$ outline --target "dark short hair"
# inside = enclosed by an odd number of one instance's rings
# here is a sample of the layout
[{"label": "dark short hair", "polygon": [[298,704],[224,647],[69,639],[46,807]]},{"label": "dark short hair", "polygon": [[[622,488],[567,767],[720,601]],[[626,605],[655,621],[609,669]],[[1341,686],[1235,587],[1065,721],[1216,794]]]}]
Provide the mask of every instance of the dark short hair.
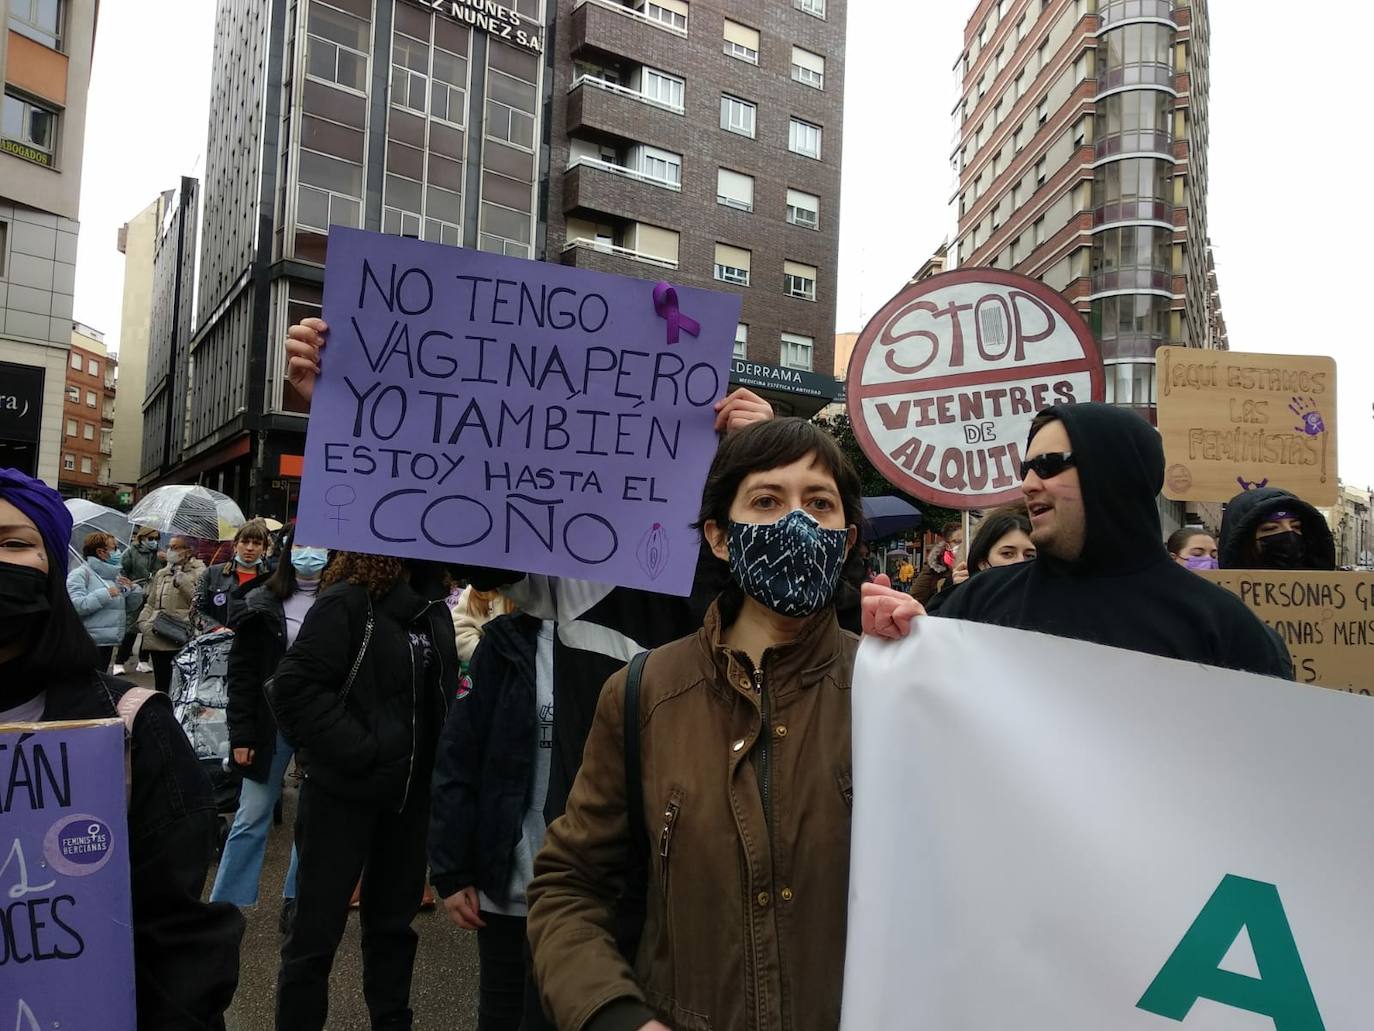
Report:
[{"label": "dark short hair", "polygon": [[236,533],[233,539],[235,545],[245,540],[266,545],[270,543],[271,535],[264,520],[260,518],[254,518],[247,521]]},{"label": "dark short hair", "polygon": [[793,417],[783,417],[752,424],[727,436],[718,449],[707,478],[696,526],[700,529],[709,521],[725,524],[740,484],[751,473],[787,466],[810,455],[833,477],[839,492],[847,525],[859,526],[863,518],[861,486],[856,470],[831,435],[808,421]]},{"label": "dark short hair", "polygon": [[1025,503],[1006,506],[989,512],[981,522],[968,552],[967,567],[970,575],[980,572],[987,565],[990,554],[998,541],[1011,532],[1018,530],[1029,535],[1032,529]]},{"label": "dark short hair", "polygon": [[1171,534],[1167,543],[1167,549],[1171,555],[1177,556],[1188,546],[1188,542],[1195,536],[1212,536],[1204,527],[1195,525],[1182,527]]},{"label": "dark short hair", "polygon": [[99,531],[88,533],[83,542],[82,553],[85,558],[93,557],[100,550],[111,546],[109,542],[115,539],[110,534]]},{"label": "dark short hair", "polygon": [[1059,415],[1052,410],[1047,410],[1042,411],[1033,418],[1028,435],[1027,444],[1047,425],[1053,422],[1061,421]]}]

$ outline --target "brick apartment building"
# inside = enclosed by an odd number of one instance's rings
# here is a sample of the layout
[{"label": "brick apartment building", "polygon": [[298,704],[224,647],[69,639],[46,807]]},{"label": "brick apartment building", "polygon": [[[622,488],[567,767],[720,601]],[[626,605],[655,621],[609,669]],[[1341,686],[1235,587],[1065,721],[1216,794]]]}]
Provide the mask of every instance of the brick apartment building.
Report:
[{"label": "brick apartment building", "polygon": [[66,370],[62,415],[63,430],[58,488],[62,494],[71,497],[87,497],[111,490],[111,443],[116,392],[116,360],[107,353],[101,332],[76,322],[72,327],[70,349]]},{"label": "brick apartment building", "polygon": [[546,258],[581,267],[741,293],[743,301],[733,380],[763,391],[783,413],[816,412],[835,392],[833,370],[846,0],[791,0],[762,4],[731,0],[642,0],[635,7],[609,0],[558,3],[552,75]]}]

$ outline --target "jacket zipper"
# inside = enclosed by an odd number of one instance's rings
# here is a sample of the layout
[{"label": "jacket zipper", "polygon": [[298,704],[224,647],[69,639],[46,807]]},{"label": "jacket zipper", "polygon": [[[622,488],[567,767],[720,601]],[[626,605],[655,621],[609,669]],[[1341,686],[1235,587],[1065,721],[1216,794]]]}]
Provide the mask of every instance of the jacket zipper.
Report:
[{"label": "jacket zipper", "polygon": [[661,862],[661,877],[666,936],[669,943],[672,990],[675,997],[677,990],[677,956],[676,943],[673,930],[673,911],[669,887],[669,860],[671,839],[681,804],[675,800],[677,796],[675,791],[674,798],[669,801],[663,813],[664,825],[659,841],[659,854]]},{"label": "jacket zipper", "polygon": [[[409,758],[407,777],[401,806],[396,812],[403,812],[407,804],[413,778],[416,751],[418,747],[418,694],[416,683],[414,645],[412,641],[409,648],[411,665],[412,708],[412,746]],[[441,653],[436,639],[431,643],[438,663],[440,691],[443,696],[443,669]],[[430,602],[420,614],[427,616],[428,611],[437,602]],[[445,712],[447,709],[447,702],[445,698]],[[432,633],[432,626],[427,628]]]},{"label": "jacket zipper", "polygon": [[756,667],[753,672],[755,691],[759,694],[761,703],[762,725],[760,740],[761,760],[760,777],[762,800],[771,848],[771,838],[772,834],[770,789],[771,766],[770,742],[771,734],[771,719],[768,695],[764,683],[764,674],[762,668]]}]

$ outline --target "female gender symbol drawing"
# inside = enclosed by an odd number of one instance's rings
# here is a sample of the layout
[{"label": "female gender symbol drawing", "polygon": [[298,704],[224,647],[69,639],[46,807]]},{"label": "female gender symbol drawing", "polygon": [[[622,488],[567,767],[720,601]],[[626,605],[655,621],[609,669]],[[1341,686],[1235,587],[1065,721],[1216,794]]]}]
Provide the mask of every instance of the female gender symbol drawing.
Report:
[{"label": "female gender symbol drawing", "polygon": [[349,484],[336,484],[327,490],[324,497],[326,503],[334,508],[334,515],[325,517],[335,520],[336,532],[340,531],[342,522],[350,520],[342,514],[342,510],[352,504],[356,499],[356,492]]}]

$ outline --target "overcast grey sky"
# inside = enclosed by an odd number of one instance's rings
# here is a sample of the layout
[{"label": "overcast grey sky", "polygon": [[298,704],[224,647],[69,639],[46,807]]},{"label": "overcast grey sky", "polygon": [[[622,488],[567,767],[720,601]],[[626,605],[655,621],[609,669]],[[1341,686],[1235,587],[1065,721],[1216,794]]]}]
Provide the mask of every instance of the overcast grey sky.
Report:
[{"label": "overcast grey sky", "polygon": [[[1301,17],[1275,0],[1212,0],[1210,223],[1231,347],[1235,350],[1333,355],[1338,361],[1340,471],[1348,483],[1374,485],[1374,339],[1358,305],[1374,297],[1359,286],[1360,263],[1374,225],[1368,203],[1351,187],[1362,159],[1349,143],[1366,119],[1357,98],[1368,97],[1366,44],[1374,32],[1374,8],[1360,0],[1345,0],[1314,9],[1321,17]],[[850,0],[837,330],[858,330],[949,234],[955,62],[973,0]],[[115,248],[116,230],[184,174],[200,174],[205,143],[215,0],[103,0],[89,102],[75,304],[75,318],[102,330],[117,348],[124,261]]]}]

